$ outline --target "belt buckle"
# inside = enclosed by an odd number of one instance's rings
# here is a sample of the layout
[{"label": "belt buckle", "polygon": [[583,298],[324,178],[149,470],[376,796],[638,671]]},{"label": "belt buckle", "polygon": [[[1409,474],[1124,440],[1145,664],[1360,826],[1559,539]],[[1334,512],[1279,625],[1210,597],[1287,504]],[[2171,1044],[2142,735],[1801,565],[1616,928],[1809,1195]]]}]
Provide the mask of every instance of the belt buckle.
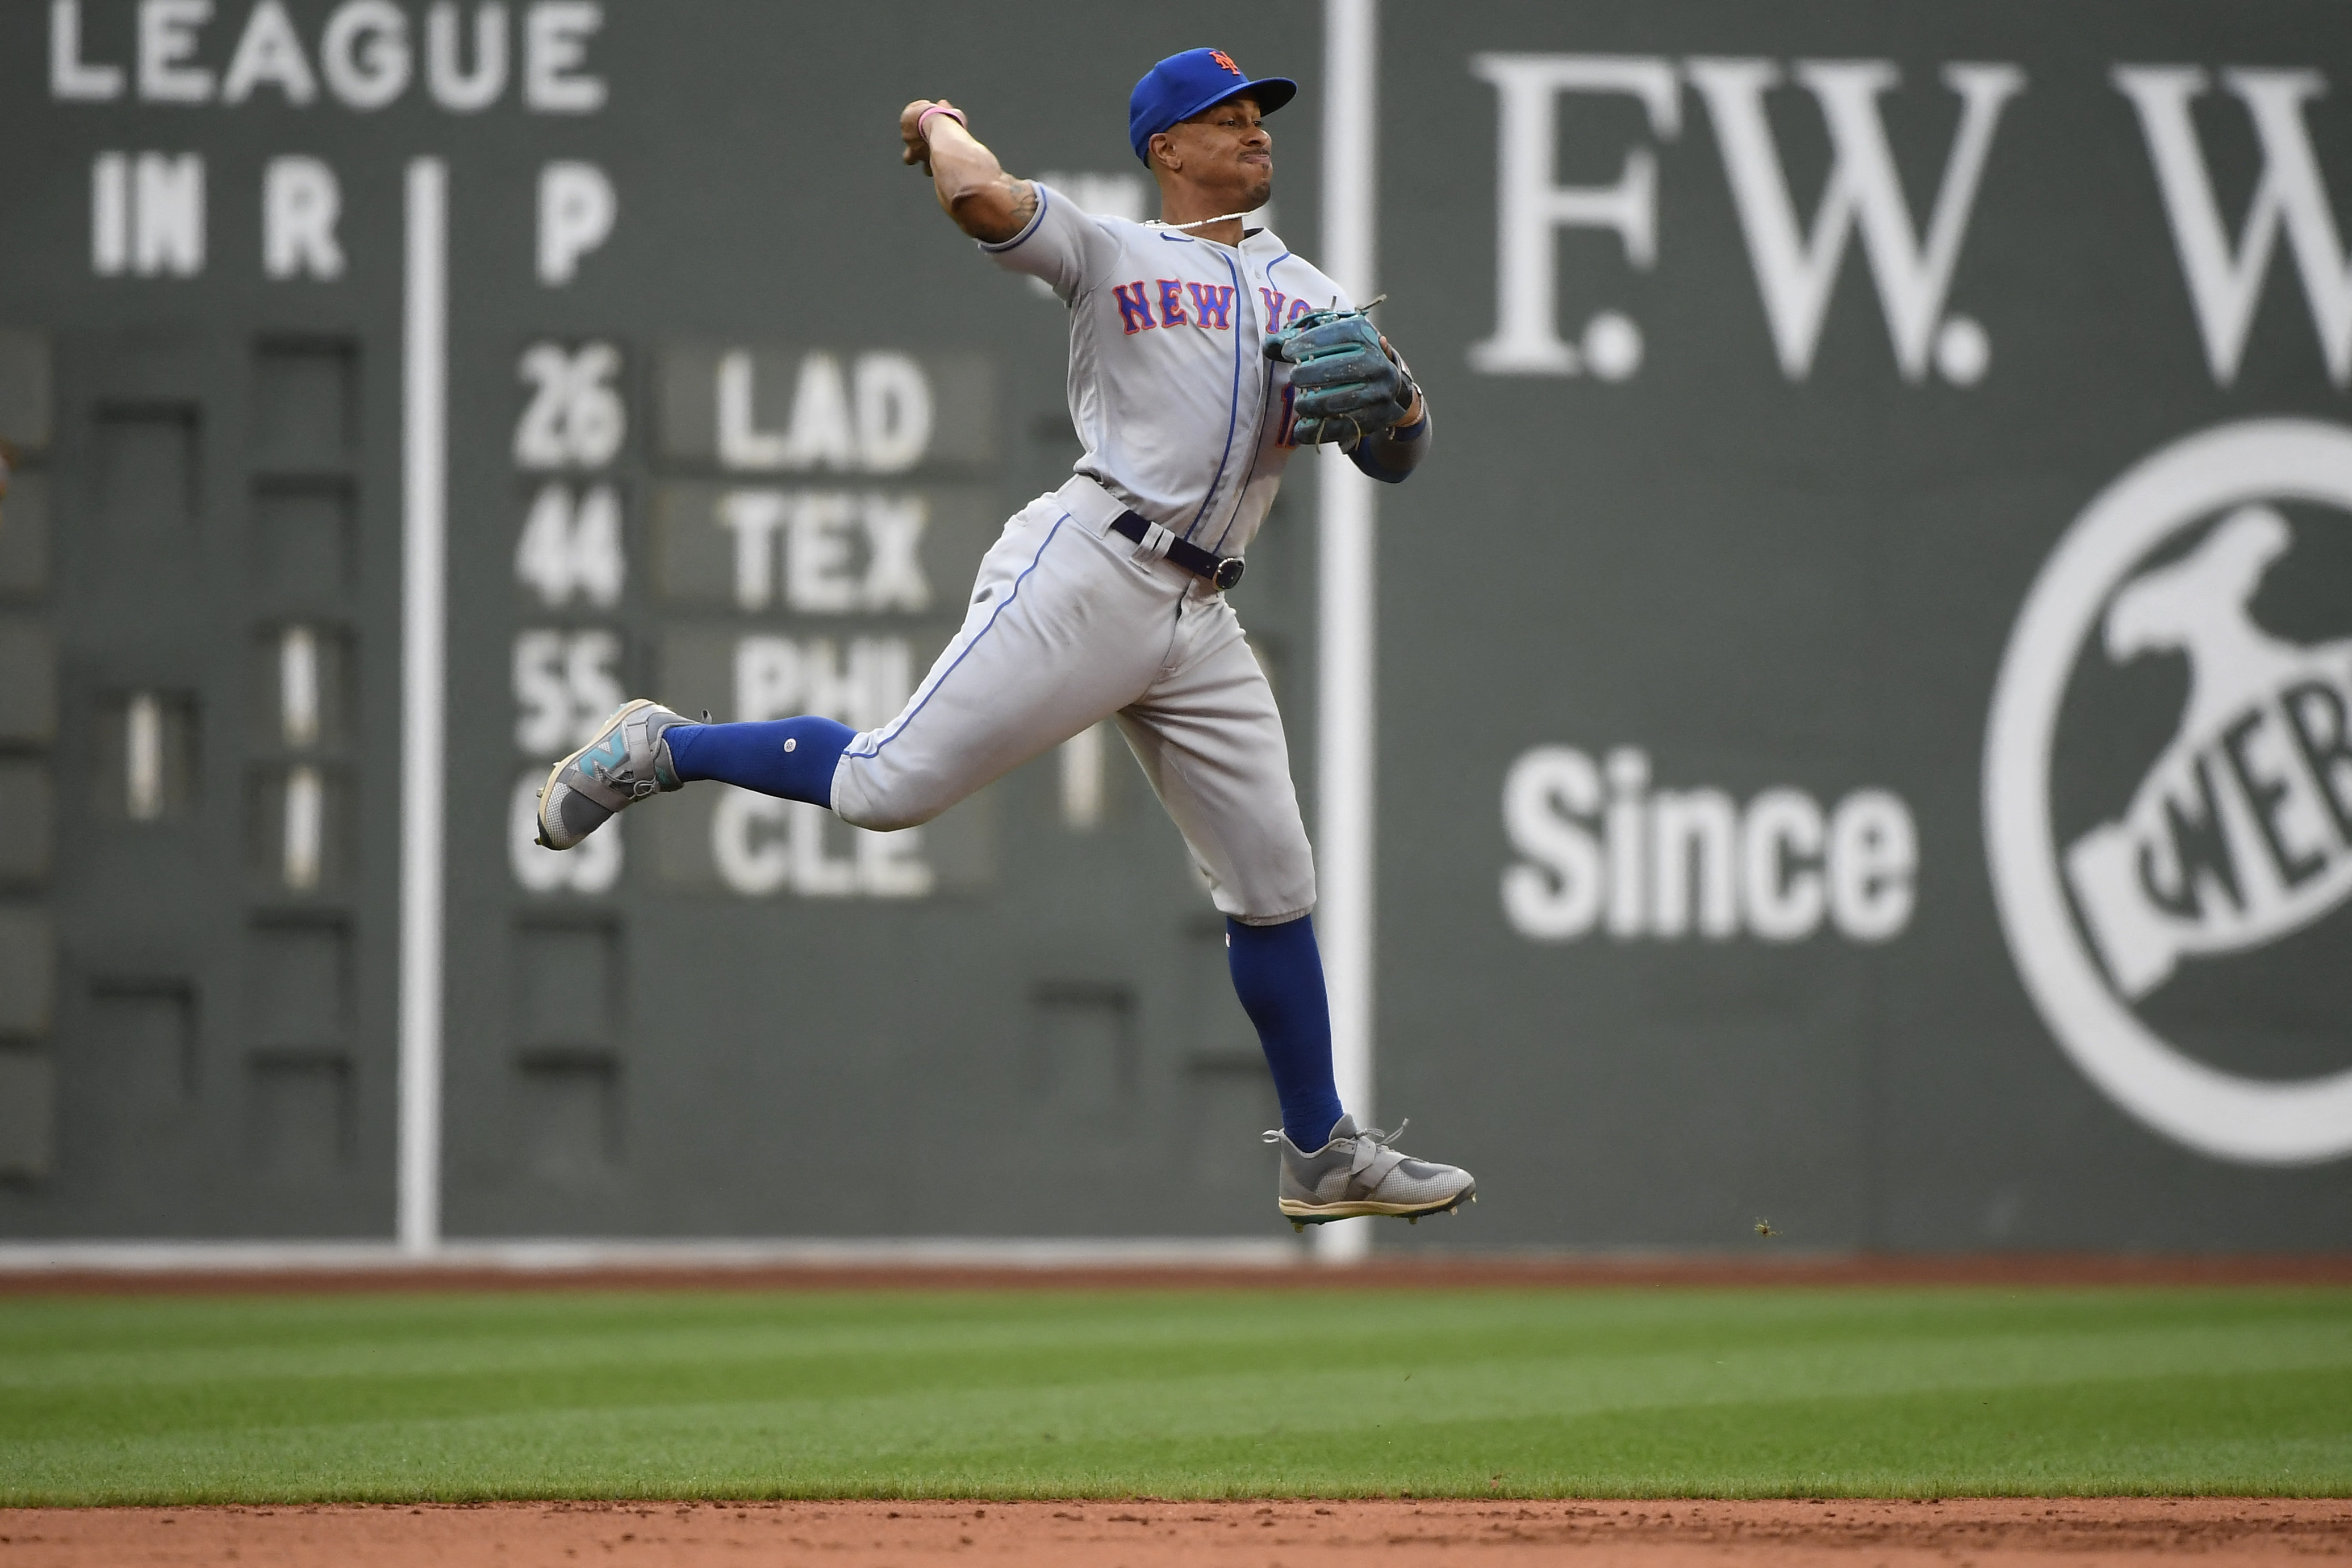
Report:
[{"label": "belt buckle", "polygon": [[1220,592],[1229,591],[1242,580],[1244,570],[1244,561],[1240,558],[1223,558],[1218,560],[1210,580]]}]

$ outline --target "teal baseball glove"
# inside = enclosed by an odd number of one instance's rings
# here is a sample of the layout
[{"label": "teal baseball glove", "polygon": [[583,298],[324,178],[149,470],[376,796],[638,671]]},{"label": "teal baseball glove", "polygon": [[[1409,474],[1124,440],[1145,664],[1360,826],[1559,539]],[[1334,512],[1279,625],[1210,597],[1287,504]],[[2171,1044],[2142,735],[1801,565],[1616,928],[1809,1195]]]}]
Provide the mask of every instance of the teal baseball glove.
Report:
[{"label": "teal baseball glove", "polygon": [[1395,423],[1412,405],[1416,389],[1407,371],[1386,350],[1363,309],[1345,311],[1320,310],[1308,313],[1265,343],[1266,357],[1292,363],[1291,385],[1295,392],[1293,438],[1300,446],[1332,442],[1349,451],[1366,435],[1375,434]]}]

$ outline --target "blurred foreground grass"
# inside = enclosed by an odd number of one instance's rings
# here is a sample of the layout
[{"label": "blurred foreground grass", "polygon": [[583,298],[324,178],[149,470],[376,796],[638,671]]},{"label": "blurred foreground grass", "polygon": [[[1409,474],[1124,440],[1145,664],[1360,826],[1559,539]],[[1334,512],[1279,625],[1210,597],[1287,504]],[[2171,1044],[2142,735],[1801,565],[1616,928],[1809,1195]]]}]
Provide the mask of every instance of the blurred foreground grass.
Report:
[{"label": "blurred foreground grass", "polygon": [[583,1497],[1462,1495],[2346,1494],[2352,1491],[2352,1292],[2339,1290],[1623,1290],[590,1293],[215,1298],[0,1299],[0,1504]]}]

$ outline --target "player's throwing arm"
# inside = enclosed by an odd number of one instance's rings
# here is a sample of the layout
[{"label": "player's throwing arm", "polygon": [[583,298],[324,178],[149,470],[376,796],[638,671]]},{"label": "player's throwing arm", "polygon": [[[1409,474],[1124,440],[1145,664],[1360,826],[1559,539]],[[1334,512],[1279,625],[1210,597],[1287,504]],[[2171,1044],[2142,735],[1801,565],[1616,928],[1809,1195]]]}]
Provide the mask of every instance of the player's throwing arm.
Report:
[{"label": "player's throwing arm", "polygon": [[1037,198],[1034,185],[1006,174],[993,153],[971,133],[963,112],[944,100],[916,99],[901,111],[902,162],[919,166],[931,175],[939,204],[964,233],[983,243],[1005,241],[1017,235],[1036,211]]}]

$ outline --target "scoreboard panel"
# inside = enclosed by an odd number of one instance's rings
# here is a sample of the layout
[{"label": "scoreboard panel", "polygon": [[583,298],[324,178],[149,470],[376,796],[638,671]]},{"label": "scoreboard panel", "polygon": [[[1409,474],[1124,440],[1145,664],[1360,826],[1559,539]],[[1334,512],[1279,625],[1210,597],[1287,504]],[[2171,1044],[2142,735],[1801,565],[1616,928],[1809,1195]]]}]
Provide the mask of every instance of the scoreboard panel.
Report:
[{"label": "scoreboard panel", "polygon": [[[815,810],[711,786],[661,800],[561,856],[530,843],[530,802],[549,765],[627,695],[725,719],[821,711],[863,727],[893,714],[959,622],[972,570],[1007,514],[1068,470],[1062,309],[971,251],[896,156],[895,112],[909,96],[955,93],[1023,169],[1054,169],[1139,211],[1145,181],[1120,139],[1129,63],[1082,7],[1024,13],[1016,30],[944,5],[874,20],[800,5],[89,0],[10,9],[0,135],[32,152],[0,211],[0,426],[14,474],[0,527],[0,1232],[22,1236],[389,1236],[395,1207],[403,811],[422,783],[403,731],[404,496],[419,413],[406,373],[419,234],[443,246],[446,530],[441,1215],[446,1235],[1223,1233],[1258,1228],[1271,1092],[1222,970],[1221,924],[1117,737],[1094,731],[917,831],[866,834]],[[1293,497],[1254,562],[1245,612],[1306,744],[1310,552]],[[1199,17],[1304,60],[1316,17],[1227,7]],[[1197,1201],[1138,1208],[1118,1176],[1139,1160],[1198,1172]]]}]

